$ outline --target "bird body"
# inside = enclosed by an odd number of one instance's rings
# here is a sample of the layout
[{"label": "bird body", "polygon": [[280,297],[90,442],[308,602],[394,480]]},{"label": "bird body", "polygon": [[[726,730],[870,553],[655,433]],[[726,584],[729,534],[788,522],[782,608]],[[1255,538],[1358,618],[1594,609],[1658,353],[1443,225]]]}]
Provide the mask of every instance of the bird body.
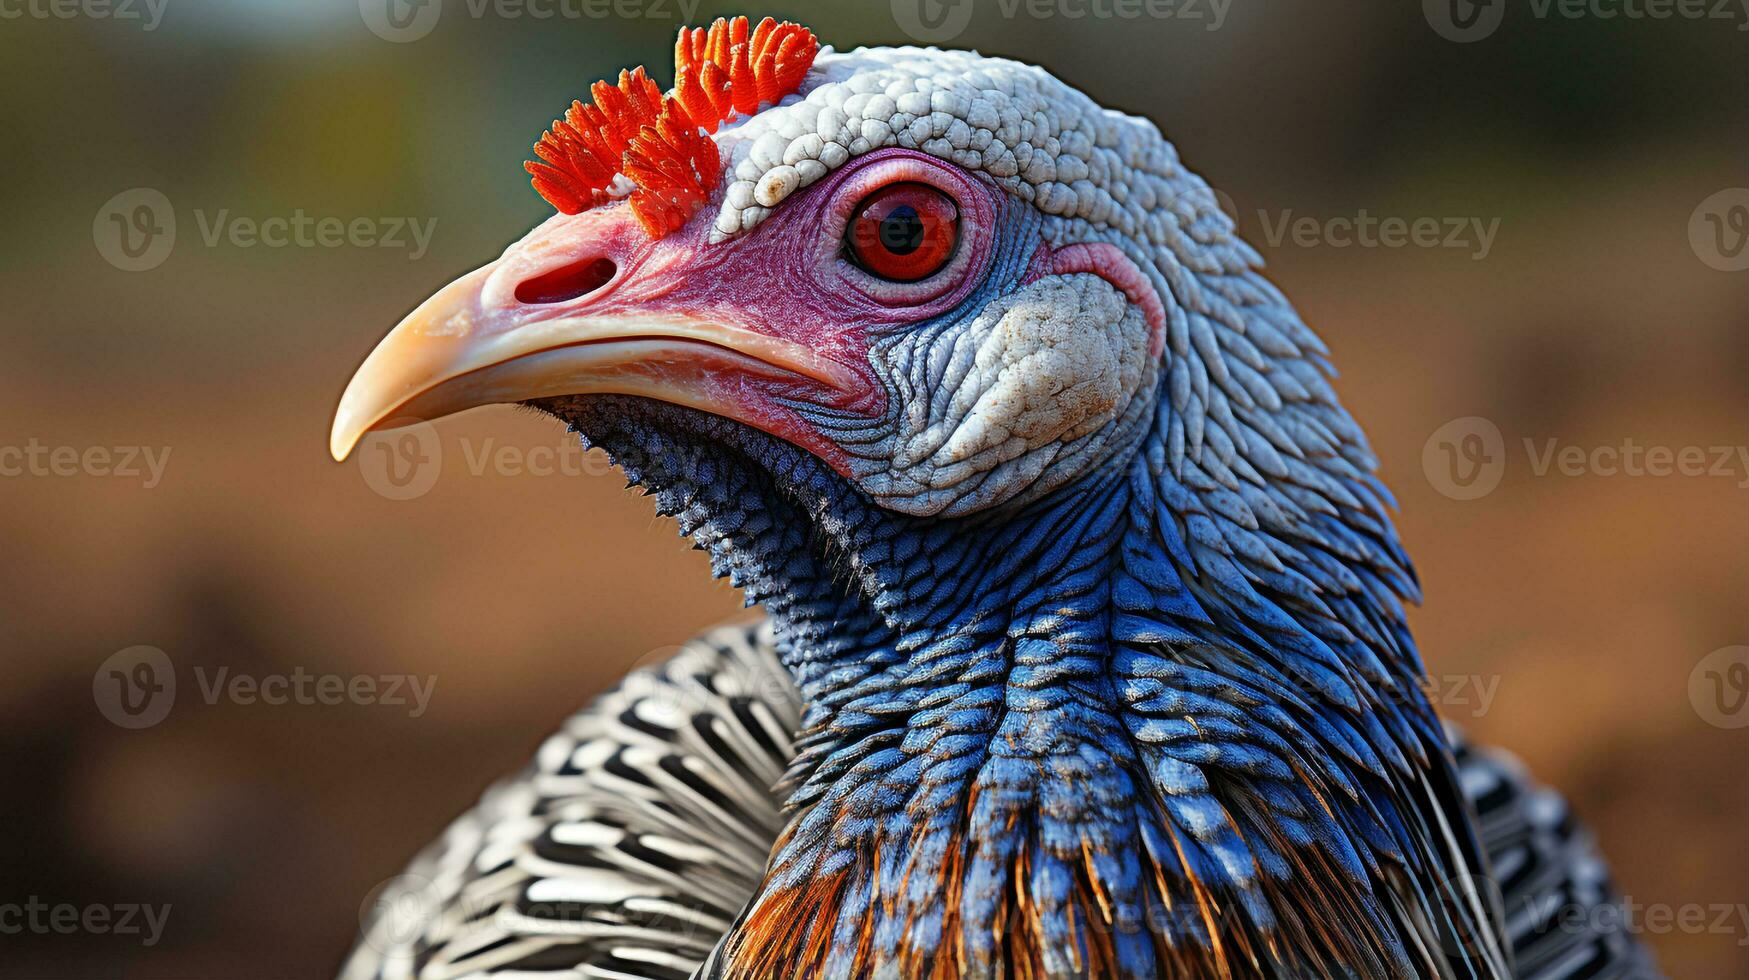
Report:
[{"label": "bird body", "polygon": [[[1335,397],[1324,346],[1260,271],[1261,261],[1151,122],[1105,109],[1041,69],[972,53],[910,48],[817,52],[805,29],[735,21],[680,35],[675,89],[664,95],[639,70],[553,123],[529,171],[560,215],[424,304],[371,355],[343,398],[332,441],[337,456],[394,414],[433,416],[492,401],[529,400],[605,450],[770,618],[765,628],[720,632],[585,711],[414,868],[429,917],[407,937],[390,917],[370,926],[348,978],[509,976],[912,977],[1509,977],[1520,940],[1494,900],[1486,830],[1547,824],[1526,805],[1478,824],[1465,778],[1531,793],[1527,781],[1481,762],[1462,769],[1423,689],[1424,670],[1403,614],[1419,592],[1363,434]],[[1649,967],[1624,937],[1569,930],[1535,946],[1539,976],[1648,976]],[[1582,842],[1536,851],[1554,870],[1508,905],[1575,879]],[[1592,873],[1587,900],[1609,900]]]}]

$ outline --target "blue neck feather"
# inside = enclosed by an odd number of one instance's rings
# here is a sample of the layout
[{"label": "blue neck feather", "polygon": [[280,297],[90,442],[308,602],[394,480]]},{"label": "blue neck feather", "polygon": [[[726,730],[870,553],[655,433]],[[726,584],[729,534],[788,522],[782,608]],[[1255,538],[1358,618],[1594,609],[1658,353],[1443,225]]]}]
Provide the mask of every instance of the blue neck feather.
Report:
[{"label": "blue neck feather", "polygon": [[[1449,789],[1438,724],[1419,687],[1420,665],[1397,596],[1414,595],[1414,578],[1384,516],[1384,489],[1369,477],[1341,490],[1357,507],[1312,514],[1289,548],[1246,534],[1179,476],[1167,446],[1165,400],[1102,471],[1031,505],[950,521],[911,518],[878,508],[817,460],[773,438],[713,417],[638,400],[590,399],[548,406],[609,452],[710,555],[713,566],[774,616],[782,654],[807,704],[799,755],[786,782],[794,821],[774,854],[763,897],[782,896],[829,936],[828,974],[954,945],[972,963],[1012,958],[1020,942],[1046,973],[1075,973],[1093,960],[1110,959],[1114,974],[1147,977],[1239,953],[1287,969],[1335,970],[1340,963],[1411,973],[1419,962],[1402,944],[1380,885],[1403,869],[1449,878],[1458,860],[1430,843],[1433,799]],[[1308,911],[1340,916],[1351,935],[1330,935],[1304,918]],[[1275,547],[1271,557],[1234,553],[1238,549]],[[966,923],[1013,923],[1005,928],[963,928]]]}]

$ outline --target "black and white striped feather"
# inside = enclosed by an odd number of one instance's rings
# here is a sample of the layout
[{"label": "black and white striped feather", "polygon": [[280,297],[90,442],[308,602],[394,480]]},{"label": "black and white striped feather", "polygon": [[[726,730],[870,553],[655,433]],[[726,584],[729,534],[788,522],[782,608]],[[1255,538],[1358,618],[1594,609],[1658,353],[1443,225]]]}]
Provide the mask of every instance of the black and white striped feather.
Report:
[{"label": "black and white striped feather", "polygon": [[1481,750],[1469,744],[1460,731],[1448,726],[1464,794],[1476,811],[1478,832],[1489,858],[1492,876],[1487,889],[1498,906],[1513,953],[1517,977],[1539,980],[1639,980],[1661,976],[1649,951],[1627,929],[1628,917],[1611,909],[1620,905],[1608,870],[1589,832],[1577,824],[1565,800],[1556,792],[1534,782],[1516,758],[1497,750]]},{"label": "black and white striped feather", "polygon": [[800,722],[794,688],[776,661],[766,626],[723,626],[688,644],[663,664],[634,672],[544,742],[529,769],[491,789],[480,804],[381,890],[357,947],[340,976],[345,980],[432,980],[472,977],[564,980],[613,977],[682,980],[702,961],[754,891],[783,818],[771,790],[795,752],[790,738]]}]

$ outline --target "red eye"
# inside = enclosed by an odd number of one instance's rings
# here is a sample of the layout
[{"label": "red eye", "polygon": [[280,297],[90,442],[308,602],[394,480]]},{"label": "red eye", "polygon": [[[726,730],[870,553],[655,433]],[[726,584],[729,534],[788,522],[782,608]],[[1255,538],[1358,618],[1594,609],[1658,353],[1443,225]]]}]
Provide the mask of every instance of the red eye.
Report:
[{"label": "red eye", "polygon": [[883,187],[858,203],[846,231],[846,247],[855,263],[877,277],[900,282],[920,281],[940,271],[952,257],[958,240],[959,208],[949,196],[931,185],[906,181]]}]

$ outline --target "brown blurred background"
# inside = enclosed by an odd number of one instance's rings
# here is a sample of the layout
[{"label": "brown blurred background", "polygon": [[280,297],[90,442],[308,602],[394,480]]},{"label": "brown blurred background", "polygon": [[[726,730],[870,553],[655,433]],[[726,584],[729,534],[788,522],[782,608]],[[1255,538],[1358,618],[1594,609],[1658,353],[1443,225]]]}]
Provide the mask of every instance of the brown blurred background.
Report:
[{"label": "brown blurred background", "polygon": [[[426,293],[498,251],[547,213],[519,169],[542,127],[592,80],[642,61],[666,84],[671,36],[693,1],[451,0],[389,42],[376,0],[168,0],[151,30],[147,1],[0,0],[0,215],[0,470],[0,633],[0,906],[171,906],[159,943],[95,930],[0,933],[0,975],[9,979],[327,977],[355,935],[360,904],[491,779],[516,767],[560,719],[640,658],[738,610],[738,597],[599,459],[572,452],[556,423],[496,408],[439,424],[436,482],[413,500],[387,499],[378,474],[327,458],[326,431],[339,390],[377,337]],[[1346,401],[1371,432],[1427,590],[1415,623],[1447,713],[1561,787],[1598,831],[1626,892],[1640,907],[1707,908],[1705,929],[1648,929],[1674,977],[1749,977],[1749,912],[1716,918],[1749,902],[1749,727],[1749,710],[1707,709],[1704,656],[1749,640],[1749,465],[1736,456],[1724,476],[1538,475],[1526,446],[1749,446],[1749,272],[1727,272],[1742,199],[1709,197],[1749,183],[1749,19],[1538,17],[1530,0],[1495,0],[1505,22],[1473,44],[1452,41],[1438,5],[1186,0],[1125,20],[1125,0],[1008,1],[960,0],[970,18],[952,43],[1041,63],[1106,104],[1150,115],[1233,203],[1243,229],[1334,352]],[[217,673],[436,678],[428,710],[377,704],[277,706],[202,696]],[[1475,231],[1459,247],[1342,247],[1327,233],[1268,241],[1280,221],[1362,216],[1498,221],[1484,258]],[[99,710],[107,657],[144,643],[173,662],[178,698],[161,724],[127,731]],[[242,244],[210,230],[301,214],[392,230],[382,218],[435,221],[428,247]],[[839,46],[904,42],[916,1],[747,9],[706,2],[694,14],[788,13]],[[1456,499],[1437,462],[1454,418],[1497,426],[1504,481],[1480,499]],[[168,256],[117,257],[145,242],[130,188],[156,189],[175,211],[176,235]],[[160,478],[98,461],[55,476],[55,448],[147,447],[164,465]]]}]

